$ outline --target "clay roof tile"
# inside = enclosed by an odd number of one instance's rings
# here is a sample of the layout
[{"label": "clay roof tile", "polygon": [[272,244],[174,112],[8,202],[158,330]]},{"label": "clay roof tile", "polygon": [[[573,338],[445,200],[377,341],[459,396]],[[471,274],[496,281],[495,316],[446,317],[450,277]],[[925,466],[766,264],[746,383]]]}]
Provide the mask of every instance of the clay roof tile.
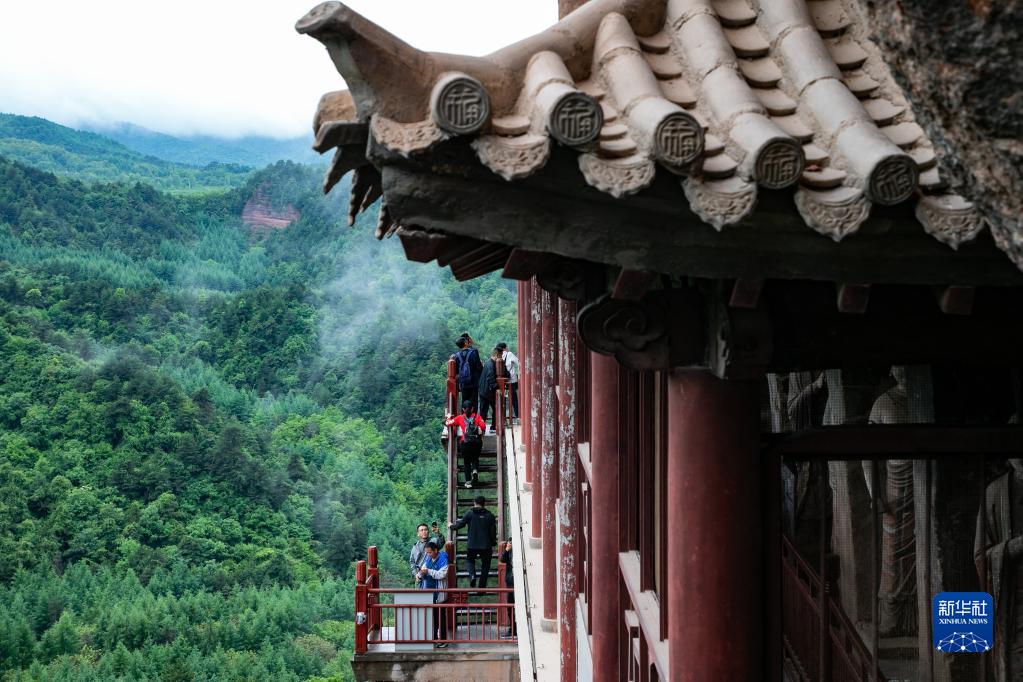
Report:
[{"label": "clay roof tile", "polygon": [[[587,184],[618,199],[646,188],[660,172],[681,177],[680,200],[716,229],[743,219],[756,205],[757,185],[772,188],[794,187],[795,206],[808,226],[838,240],[856,231],[874,203],[891,204],[917,198],[917,216],[931,234],[953,246],[974,237],[984,224],[969,201],[950,195],[937,170],[934,151],[867,33],[840,0],[592,0],[547,31],[480,58],[430,53],[415,49],[338,2],[326,2],[310,12],[296,27],[326,44],[351,90],[325,94],[314,119],[318,151],[337,149],[325,186],[329,190],[349,169],[387,164],[389,158],[425,158],[450,141],[466,138],[481,165],[510,182],[537,173],[558,146],[578,155],[579,172]],[[395,232],[398,221],[389,219],[382,232]],[[364,197],[378,197],[377,184]],[[387,152],[367,157],[367,149]]]}]

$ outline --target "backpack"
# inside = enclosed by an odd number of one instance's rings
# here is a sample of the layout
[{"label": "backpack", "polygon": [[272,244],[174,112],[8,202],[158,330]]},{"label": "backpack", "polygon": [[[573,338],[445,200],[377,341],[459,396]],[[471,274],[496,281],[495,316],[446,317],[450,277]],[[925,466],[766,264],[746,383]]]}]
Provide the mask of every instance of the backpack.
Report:
[{"label": "backpack", "polygon": [[471,387],[472,383],[472,370],[469,358],[471,353],[471,349],[463,349],[456,354],[458,365],[458,381],[460,389],[465,389]]},{"label": "backpack", "polygon": [[474,445],[482,443],[482,434],[479,426],[475,421],[475,415],[465,416],[466,426],[463,430],[463,445]]}]

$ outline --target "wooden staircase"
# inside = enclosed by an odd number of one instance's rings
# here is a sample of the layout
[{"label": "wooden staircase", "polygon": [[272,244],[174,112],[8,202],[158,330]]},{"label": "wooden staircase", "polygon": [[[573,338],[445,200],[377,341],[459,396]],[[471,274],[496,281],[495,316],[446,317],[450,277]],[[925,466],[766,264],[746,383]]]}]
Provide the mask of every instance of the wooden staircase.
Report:
[{"label": "wooden staircase", "polygon": [[[479,459],[478,482],[471,488],[466,488],[460,458],[457,453],[457,438],[454,428],[445,428],[440,438],[448,456],[448,523],[456,522],[473,506],[475,495],[483,494],[486,498],[485,507],[496,516],[498,545],[493,551],[487,587],[504,587],[504,566],[498,563],[501,543],[506,539],[505,444],[505,429],[509,419],[506,413],[508,408],[506,380],[499,379],[496,405],[497,413],[493,429],[488,425]],[[469,574],[466,569],[467,541],[466,528],[450,538],[446,547],[450,560],[455,562],[457,571],[449,571],[449,587],[466,589],[475,601],[494,601],[495,595],[475,594],[469,587]],[[446,403],[450,414],[458,414],[457,371],[456,362],[449,359]],[[481,569],[477,563],[477,575]]]}]

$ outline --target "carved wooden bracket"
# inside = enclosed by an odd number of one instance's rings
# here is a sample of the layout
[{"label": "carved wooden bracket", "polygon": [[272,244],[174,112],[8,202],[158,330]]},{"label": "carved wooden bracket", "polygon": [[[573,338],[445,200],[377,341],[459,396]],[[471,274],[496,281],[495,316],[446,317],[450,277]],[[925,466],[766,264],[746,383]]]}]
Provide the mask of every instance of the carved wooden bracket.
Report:
[{"label": "carved wooden bracket", "polygon": [[702,364],[704,347],[703,314],[699,295],[694,290],[664,290],[649,293],[640,301],[616,300],[607,293],[581,309],[576,320],[580,336],[589,349],[613,356],[624,366],[639,370],[665,370],[675,367]]},{"label": "carved wooden bracket", "polygon": [[752,379],[761,377],[766,371],[772,357],[773,350],[772,327],[769,314],[764,306],[750,309],[729,307],[724,297],[716,297],[711,301],[708,329],[707,361],[711,370],[720,378],[731,379]]},{"label": "carved wooden bracket", "polygon": [[604,289],[604,267],[580,260],[565,258],[557,258],[538,271],[536,276],[539,286],[545,290],[563,299],[574,301],[581,301],[595,295],[598,290],[602,293]]}]

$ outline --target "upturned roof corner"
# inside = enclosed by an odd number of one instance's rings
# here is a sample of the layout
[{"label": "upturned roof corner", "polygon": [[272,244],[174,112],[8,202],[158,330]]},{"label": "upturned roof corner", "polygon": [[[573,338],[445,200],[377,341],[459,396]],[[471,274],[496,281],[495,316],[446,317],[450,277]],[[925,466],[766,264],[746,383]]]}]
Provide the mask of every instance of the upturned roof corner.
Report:
[{"label": "upturned roof corner", "polygon": [[[675,179],[678,201],[716,230],[750,219],[764,190],[791,192],[793,212],[805,225],[837,242],[857,232],[872,214],[872,207],[914,202],[916,219],[924,232],[954,249],[977,238],[988,222],[968,199],[951,192],[940,174],[936,149],[915,119],[911,107],[848,0],[592,0],[545,31],[480,58],[419,51],[337,1],[321,4],[296,24],[297,30],[321,40],[351,90],[350,96],[332,93],[322,99],[315,119],[317,151],[338,148],[326,185],[328,190],[348,171],[368,164],[367,149],[379,148],[398,159],[424,160],[448,140],[467,139],[478,164],[509,183],[540,173],[557,147],[577,155],[579,173],[586,184],[618,200],[645,190],[660,176]],[[995,240],[1022,269],[1023,257],[1000,233]]]}]

